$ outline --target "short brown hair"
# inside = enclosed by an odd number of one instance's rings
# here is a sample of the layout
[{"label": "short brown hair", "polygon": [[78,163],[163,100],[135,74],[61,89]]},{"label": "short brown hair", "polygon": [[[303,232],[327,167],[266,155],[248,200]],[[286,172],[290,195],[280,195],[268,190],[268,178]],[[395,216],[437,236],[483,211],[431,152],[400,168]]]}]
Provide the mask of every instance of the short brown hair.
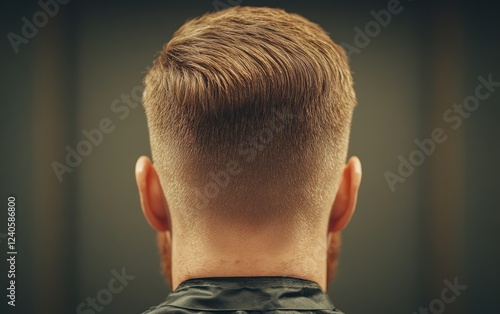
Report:
[{"label": "short brown hair", "polygon": [[205,15],[185,23],[162,49],[145,79],[144,105],[147,117],[153,155],[173,218],[193,226],[214,228],[218,221],[253,227],[271,223],[286,226],[296,225],[300,220],[303,227],[312,226],[323,205],[332,204],[336,179],[345,160],[352,113],[356,102],[351,74],[345,53],[341,47],[335,44],[321,27],[296,14],[290,14],[280,9],[249,7],[235,7]]}]

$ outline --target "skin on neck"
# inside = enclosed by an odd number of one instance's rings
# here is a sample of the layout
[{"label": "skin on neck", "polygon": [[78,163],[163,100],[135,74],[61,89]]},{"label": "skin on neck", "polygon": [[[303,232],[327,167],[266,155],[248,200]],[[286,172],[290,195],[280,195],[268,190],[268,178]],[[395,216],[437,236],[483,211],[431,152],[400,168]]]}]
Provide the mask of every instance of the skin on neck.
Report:
[{"label": "skin on neck", "polygon": [[361,165],[357,157],[352,157],[346,165],[342,174],[341,182],[330,212],[326,215],[322,226],[316,235],[294,236],[271,227],[262,230],[247,232],[229,228],[222,228],[209,236],[171,228],[175,223],[171,217],[158,175],[149,158],[141,156],[136,165],[136,179],[139,191],[143,213],[152,228],[159,232],[159,247],[162,257],[163,271],[173,290],[183,281],[194,278],[213,277],[281,276],[295,277],[315,281],[325,292],[335,273],[338,256],[340,233],[347,225],[354,213],[361,176]]},{"label": "skin on neck", "polygon": [[[165,256],[166,259],[171,258],[172,289],[174,289],[182,282],[190,278],[217,277],[276,276],[286,276],[307,279],[318,283],[326,292],[327,276],[326,251],[327,240],[325,235],[323,241],[317,240],[294,238],[276,228],[269,228],[265,230],[244,234],[228,229],[223,229],[211,238],[173,237],[171,244],[171,256]],[[170,243],[159,243],[168,247]]]}]

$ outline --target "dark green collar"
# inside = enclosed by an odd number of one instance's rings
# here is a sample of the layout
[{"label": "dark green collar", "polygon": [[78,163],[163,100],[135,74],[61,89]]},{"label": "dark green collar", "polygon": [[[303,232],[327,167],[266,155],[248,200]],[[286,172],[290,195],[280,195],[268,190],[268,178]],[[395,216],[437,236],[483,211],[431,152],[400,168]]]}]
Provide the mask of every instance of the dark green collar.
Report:
[{"label": "dark green collar", "polygon": [[252,311],[295,310],[305,311],[309,310],[320,311],[317,313],[343,313],[335,309],[329,298],[321,289],[317,283],[302,279],[287,277],[221,277],[217,278],[207,278],[191,279],[183,282],[169,295],[164,303],[146,313],[169,313],[170,309],[184,309],[186,313],[197,311],[208,311],[212,312],[223,311]]}]

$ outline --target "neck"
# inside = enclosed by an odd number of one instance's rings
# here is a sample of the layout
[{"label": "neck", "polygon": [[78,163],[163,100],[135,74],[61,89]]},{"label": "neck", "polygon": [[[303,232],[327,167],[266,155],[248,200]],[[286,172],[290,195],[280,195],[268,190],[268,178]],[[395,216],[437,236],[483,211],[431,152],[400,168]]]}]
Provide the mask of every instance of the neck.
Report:
[{"label": "neck", "polygon": [[222,232],[202,237],[193,235],[172,238],[172,288],[175,289],[179,284],[187,279],[209,277],[239,277],[262,276],[284,276],[300,278],[316,282],[326,292],[327,279],[326,268],[327,256],[326,239],[317,238],[313,240],[302,237],[291,237],[277,228],[263,231],[248,233],[229,231]]}]

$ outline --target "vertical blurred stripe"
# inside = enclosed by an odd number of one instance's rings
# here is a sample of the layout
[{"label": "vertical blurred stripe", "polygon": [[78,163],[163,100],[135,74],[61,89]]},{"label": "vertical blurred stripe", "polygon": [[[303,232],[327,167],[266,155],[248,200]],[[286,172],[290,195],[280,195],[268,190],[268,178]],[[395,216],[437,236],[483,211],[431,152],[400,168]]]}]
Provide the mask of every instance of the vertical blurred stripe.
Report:
[{"label": "vertical blurred stripe", "polygon": [[[35,268],[35,278],[33,282],[35,286],[36,304],[37,313],[65,313],[66,304],[69,300],[68,271],[69,252],[71,240],[70,235],[67,203],[68,181],[59,182],[55,175],[51,165],[54,160],[64,163],[64,147],[69,144],[68,119],[66,111],[66,104],[69,81],[66,68],[68,58],[64,33],[64,9],[57,16],[51,19],[47,25],[40,30],[34,40],[35,57],[34,64],[34,141],[35,145],[34,168],[35,209],[33,213],[35,221],[33,235],[35,251],[33,264]],[[69,177],[65,173],[64,178]]]},{"label": "vertical blurred stripe", "polygon": [[[431,243],[431,265],[432,280],[429,287],[430,297],[439,297],[444,287],[443,280],[447,279],[451,281],[457,276],[461,284],[468,284],[463,282],[464,276],[463,236],[464,232],[465,190],[464,123],[456,130],[452,130],[443,119],[443,113],[457,103],[461,103],[465,96],[472,91],[464,91],[464,46],[462,20],[460,6],[440,3],[435,3],[434,7],[431,38],[432,46],[433,70],[430,112],[430,131],[437,127],[442,128],[448,136],[446,142],[437,145],[434,155],[430,157],[429,195],[429,228]],[[446,313],[465,313],[460,305],[465,300],[459,301],[446,305]]]}]

